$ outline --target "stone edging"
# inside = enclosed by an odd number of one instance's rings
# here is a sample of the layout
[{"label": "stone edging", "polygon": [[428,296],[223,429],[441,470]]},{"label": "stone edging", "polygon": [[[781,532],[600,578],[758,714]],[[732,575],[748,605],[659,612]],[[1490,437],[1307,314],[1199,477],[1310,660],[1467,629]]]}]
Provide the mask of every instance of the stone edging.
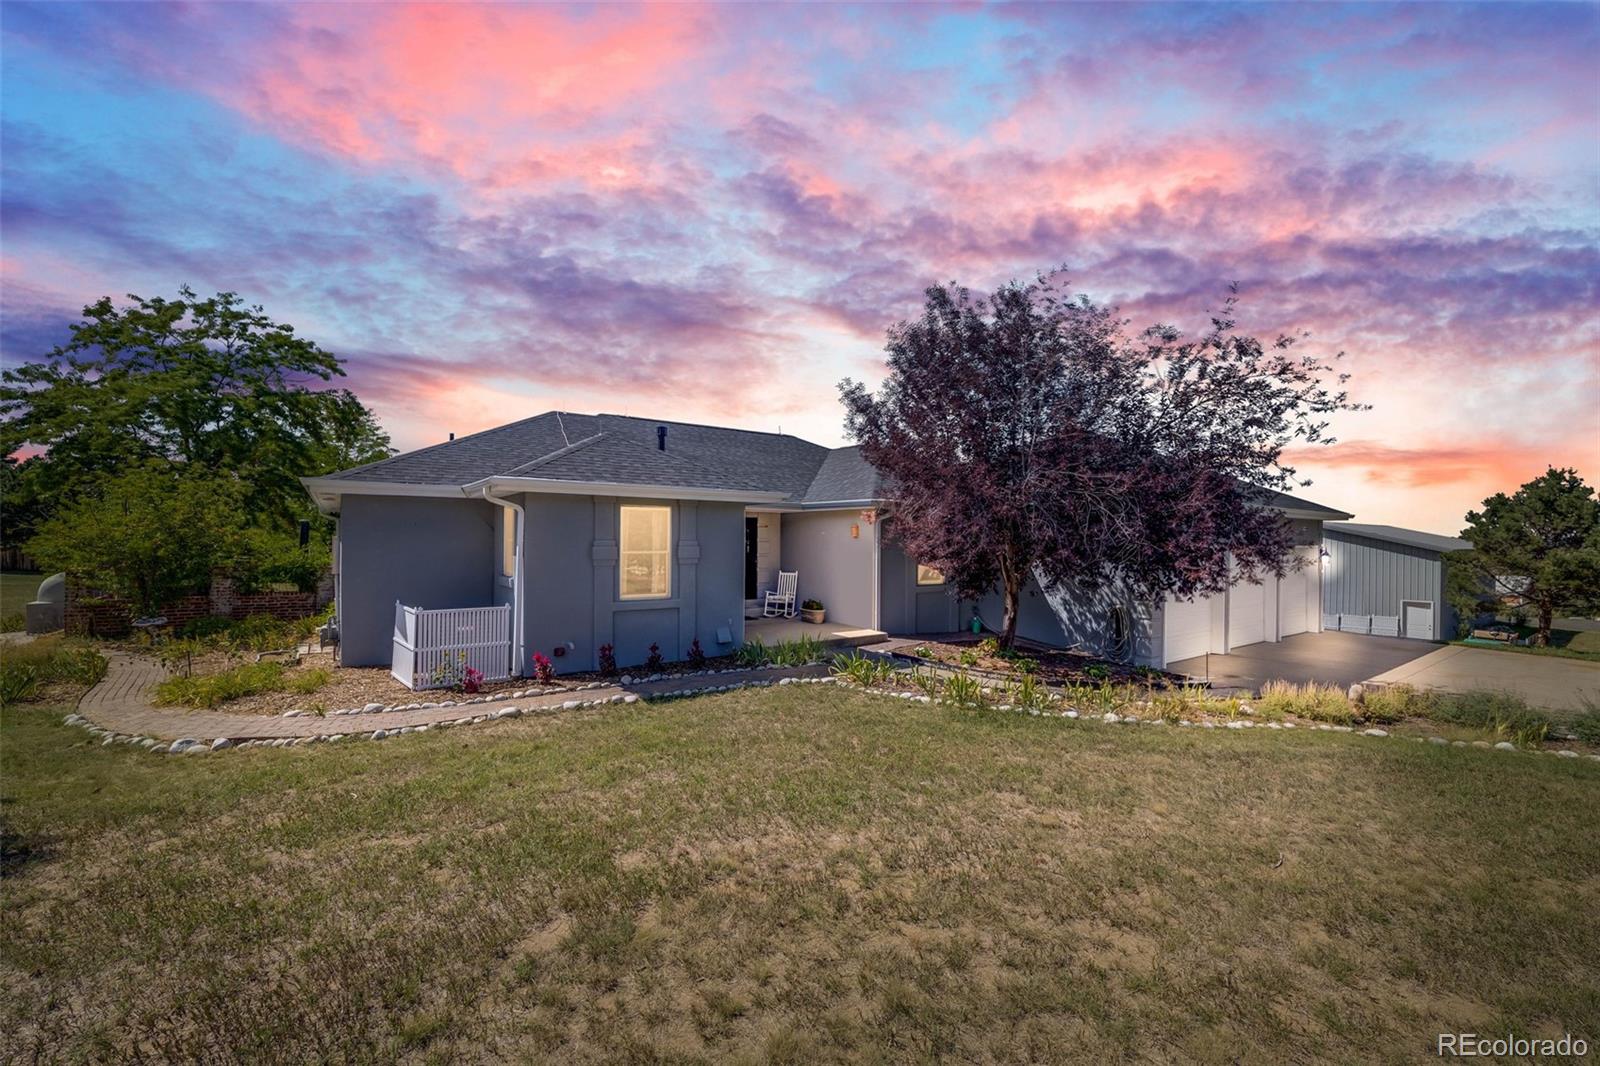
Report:
[{"label": "stone edging", "polygon": [[[783,665],[770,663],[749,667],[740,667],[671,673],[658,673],[637,676],[623,674],[613,681],[593,681],[567,687],[553,687],[549,689],[530,689],[476,696],[467,699],[391,704],[369,703],[359,708],[334,709],[326,712],[327,717],[369,714],[475,705],[539,696],[553,696],[568,692],[579,692],[623,685],[643,684],[735,673],[748,673],[768,670],[793,669],[820,664],[824,660],[814,660],[810,663]],[[289,718],[315,716],[313,711],[296,708],[282,713],[279,717]]]},{"label": "stone edging", "polygon": [[[1300,728],[1355,734],[1369,737],[1403,739],[1381,728],[1358,729],[1353,726],[1322,723],[1296,723],[1292,721],[1267,721],[1258,723],[1248,719],[1235,719],[1220,723],[1208,720],[1181,719],[1175,724],[1179,727],[1242,729],[1259,728],[1286,730]],[[991,709],[1037,717],[1056,717],[1092,723],[1162,726],[1169,724],[1163,719],[1124,715],[1108,712],[1102,715],[1084,714],[1073,708],[1059,710],[1019,707],[1004,703],[983,705]],[[1573,759],[1584,758],[1600,762],[1600,754],[1585,754],[1569,749],[1523,749],[1505,740],[1492,744],[1486,741],[1451,741],[1439,736],[1425,737],[1414,735],[1408,739],[1438,746],[1469,747],[1533,754],[1544,754]],[[910,691],[889,690],[860,684],[845,678],[837,678],[839,682],[854,690],[884,698],[961,708],[971,705]],[[1061,695],[1051,692],[1051,701],[1061,701]]]}]

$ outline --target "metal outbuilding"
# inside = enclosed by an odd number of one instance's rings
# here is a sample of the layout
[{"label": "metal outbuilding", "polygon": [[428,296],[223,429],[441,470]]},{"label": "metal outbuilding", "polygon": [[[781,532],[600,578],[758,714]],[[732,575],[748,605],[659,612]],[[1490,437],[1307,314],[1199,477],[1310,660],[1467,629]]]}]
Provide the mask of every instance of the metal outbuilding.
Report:
[{"label": "metal outbuilding", "polygon": [[1322,596],[1323,628],[1380,635],[1444,641],[1456,635],[1457,618],[1445,596],[1447,563],[1445,553],[1471,548],[1467,540],[1391,526],[1346,522],[1328,522],[1323,524]]}]

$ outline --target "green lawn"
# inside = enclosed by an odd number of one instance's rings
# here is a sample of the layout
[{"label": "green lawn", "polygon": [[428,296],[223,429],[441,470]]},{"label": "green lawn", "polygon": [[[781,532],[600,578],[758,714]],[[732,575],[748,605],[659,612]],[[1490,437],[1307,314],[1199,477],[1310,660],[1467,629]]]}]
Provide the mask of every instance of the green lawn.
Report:
[{"label": "green lawn", "polygon": [[8,710],[0,727],[6,853],[0,945],[0,1059],[362,1061],[1186,1061],[1423,1061],[1437,1031],[1600,1036],[1600,763],[1313,732],[1220,731],[1081,723],[909,704],[816,685],[562,715],[382,741],[180,758],[100,746],[47,710]]},{"label": "green lawn", "polygon": [[[46,575],[35,573],[6,571],[0,573],[0,618],[23,615],[25,604],[33,600],[39,584]],[[20,623],[16,628],[21,629]]]},{"label": "green lawn", "polygon": [[[1484,647],[1516,653],[1544,655],[1600,661],[1600,631],[1578,630],[1566,630],[1553,628],[1551,632],[1551,644],[1546,647],[1528,647],[1488,642],[1475,642],[1469,646]],[[1531,626],[1516,626],[1519,635],[1526,637],[1536,632],[1536,628]]]}]

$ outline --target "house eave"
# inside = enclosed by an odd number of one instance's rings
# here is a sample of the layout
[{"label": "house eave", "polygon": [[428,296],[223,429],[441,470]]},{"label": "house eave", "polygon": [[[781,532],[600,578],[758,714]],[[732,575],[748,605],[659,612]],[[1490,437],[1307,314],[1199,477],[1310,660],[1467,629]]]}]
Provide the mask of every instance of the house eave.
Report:
[{"label": "house eave", "polygon": [[801,504],[801,510],[845,510],[871,508],[877,508],[885,505],[888,501],[881,499],[861,499],[859,500],[822,501],[808,501]]},{"label": "house eave", "polygon": [[335,514],[339,509],[339,500],[346,495],[372,495],[447,498],[459,498],[465,495],[461,486],[371,481],[321,477],[308,477],[299,479],[323,514]]},{"label": "house eave", "polygon": [[1328,510],[1312,510],[1293,508],[1278,508],[1282,514],[1291,519],[1297,519],[1323,521],[1341,521],[1348,520],[1353,516],[1344,512]]},{"label": "house eave", "polygon": [[788,498],[786,493],[741,489],[730,489],[596,481],[577,481],[509,476],[496,476],[468,484],[461,490],[472,495],[486,485],[498,492],[517,492],[601,496],[623,496],[639,498],[688,500],[711,502],[776,503]]},{"label": "house eave", "polygon": [[760,504],[780,503],[788,498],[786,493],[596,481],[576,481],[507,476],[497,476],[459,485],[366,481],[321,477],[300,479],[322,513],[333,514],[339,510],[339,500],[345,495],[369,495],[444,498],[477,497],[486,487],[495,492],[525,492],[574,495],[622,496],[641,498]]}]

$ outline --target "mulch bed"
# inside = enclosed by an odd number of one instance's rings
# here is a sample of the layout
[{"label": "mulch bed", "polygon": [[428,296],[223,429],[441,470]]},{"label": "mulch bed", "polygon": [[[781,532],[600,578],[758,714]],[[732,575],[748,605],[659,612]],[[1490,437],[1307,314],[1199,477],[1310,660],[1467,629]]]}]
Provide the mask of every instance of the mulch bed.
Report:
[{"label": "mulch bed", "polygon": [[[1188,681],[1181,675],[1161,670],[1110,661],[1086,653],[1042,648],[1018,641],[1018,655],[1038,663],[1033,675],[1037,680],[1053,686],[1068,686],[1076,684],[1134,684],[1162,689],[1187,687]],[[979,651],[979,640],[964,641],[925,641],[906,649],[898,650],[894,654],[920,661],[958,669],[972,669],[1005,676],[1021,676],[1015,660]]]},{"label": "mulch bed", "polygon": [[[385,667],[345,667],[337,664],[331,650],[301,656],[298,666],[288,659],[286,676],[291,678],[310,669],[321,667],[330,670],[331,676],[327,684],[309,694],[284,691],[263,693],[228,701],[219,706],[217,710],[245,714],[276,715],[292,709],[311,709],[320,705],[328,709],[359,707],[375,702],[387,705],[459,699],[462,694],[448,690],[412,690],[405,687]],[[547,687],[530,678],[518,678],[482,684],[476,696],[515,691],[553,692],[566,690],[582,682],[570,677],[563,677]],[[195,673],[211,673],[256,660],[254,652],[232,657],[219,653],[209,653],[194,659]]]}]

